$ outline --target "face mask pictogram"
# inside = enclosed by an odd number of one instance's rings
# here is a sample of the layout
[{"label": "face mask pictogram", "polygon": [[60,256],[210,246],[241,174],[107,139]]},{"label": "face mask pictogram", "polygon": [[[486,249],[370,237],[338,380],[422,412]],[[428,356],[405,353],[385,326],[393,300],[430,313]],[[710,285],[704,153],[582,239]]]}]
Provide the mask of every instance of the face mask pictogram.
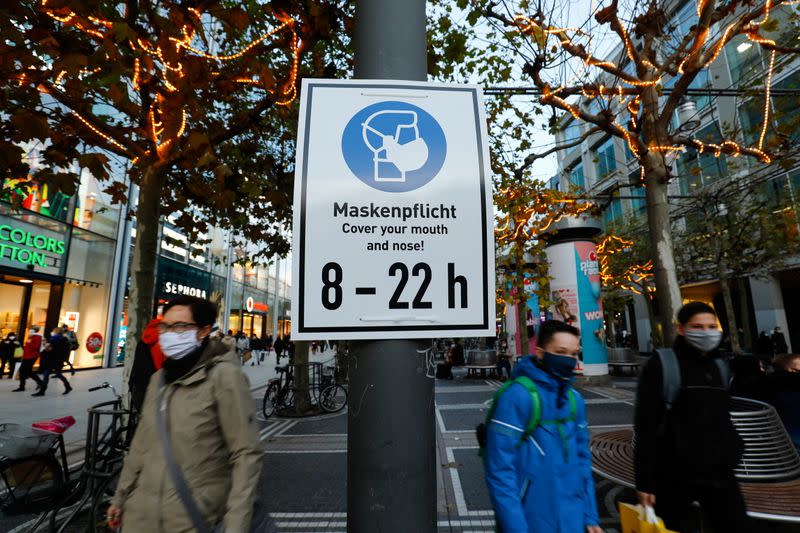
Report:
[{"label": "face mask pictogram", "polygon": [[[422,168],[428,160],[429,153],[428,146],[419,133],[417,112],[409,110],[393,110],[389,109],[376,112],[369,116],[362,125],[362,134],[365,143],[373,153],[373,178],[375,182],[406,182],[406,173]],[[383,115],[395,115],[400,119],[397,124],[393,133],[389,134],[380,131],[371,125],[376,118]],[[400,172],[400,177],[393,177],[381,176],[381,163],[386,164],[393,164]],[[413,139],[402,144],[404,130],[409,130],[413,135]],[[376,136],[382,141],[378,147],[374,142]]]}]

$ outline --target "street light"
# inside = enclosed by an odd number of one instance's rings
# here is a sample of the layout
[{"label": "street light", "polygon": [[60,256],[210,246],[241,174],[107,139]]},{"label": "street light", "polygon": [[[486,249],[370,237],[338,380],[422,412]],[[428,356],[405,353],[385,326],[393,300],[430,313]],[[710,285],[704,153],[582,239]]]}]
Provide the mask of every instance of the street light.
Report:
[{"label": "street light", "polygon": [[678,131],[685,133],[689,133],[696,129],[700,124],[697,107],[695,102],[684,97],[682,97],[679,105],[676,110],[677,115]]}]

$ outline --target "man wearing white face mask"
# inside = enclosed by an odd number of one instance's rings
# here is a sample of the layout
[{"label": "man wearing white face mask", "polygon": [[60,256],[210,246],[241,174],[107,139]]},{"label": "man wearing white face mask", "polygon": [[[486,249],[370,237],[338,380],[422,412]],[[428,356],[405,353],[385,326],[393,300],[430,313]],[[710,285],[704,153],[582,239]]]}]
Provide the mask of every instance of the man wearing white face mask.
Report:
[{"label": "man wearing white face mask", "polygon": [[[635,415],[635,463],[636,487],[641,504],[654,508],[670,530],[693,532],[696,526],[691,503],[698,502],[716,532],[743,533],[752,530],[733,470],[740,460],[743,449],[741,440],[730,419],[730,394],[728,390],[728,372],[718,348],[722,338],[714,309],[703,302],[689,302],[679,310],[674,355],[667,352],[652,356],[643,369],[638,386]],[[667,396],[665,382],[679,385],[673,398]]]},{"label": "man wearing white face mask", "polygon": [[[108,512],[109,526],[115,529],[121,525],[123,533],[186,533],[221,528],[230,532],[248,532],[263,458],[253,400],[247,378],[242,372],[235,352],[229,345],[209,338],[217,312],[216,306],[208,300],[183,295],[165,305],[163,320],[158,324],[160,349],[166,357],[162,369],[154,374],[147,389],[139,423],[119,480],[117,491]],[[183,489],[175,474],[177,469],[183,479]],[[188,496],[195,508],[191,511],[185,501]],[[207,529],[195,527],[198,519]]]}]

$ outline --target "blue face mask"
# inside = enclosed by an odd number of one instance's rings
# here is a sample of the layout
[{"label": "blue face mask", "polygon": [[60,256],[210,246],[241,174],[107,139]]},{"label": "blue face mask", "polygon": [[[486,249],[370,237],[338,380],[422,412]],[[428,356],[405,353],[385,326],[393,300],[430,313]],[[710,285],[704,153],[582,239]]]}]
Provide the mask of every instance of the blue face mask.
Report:
[{"label": "blue face mask", "polygon": [[577,364],[577,358],[571,356],[559,355],[548,352],[544,352],[544,355],[542,361],[545,366],[553,376],[566,381],[572,379],[574,370]]}]

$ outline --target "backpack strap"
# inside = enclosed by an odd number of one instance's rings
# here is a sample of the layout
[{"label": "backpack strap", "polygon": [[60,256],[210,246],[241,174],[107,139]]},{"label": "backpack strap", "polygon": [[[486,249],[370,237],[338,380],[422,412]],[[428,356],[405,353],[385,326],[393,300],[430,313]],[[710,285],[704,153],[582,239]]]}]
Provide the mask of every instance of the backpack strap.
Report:
[{"label": "backpack strap", "polygon": [[656,349],[662,368],[662,395],[667,411],[671,409],[674,402],[677,397],[681,387],[681,376],[679,364],[675,352],[670,348]]},{"label": "backpack strap", "polygon": [[718,357],[713,359],[714,362],[717,367],[724,389],[729,390],[731,381],[730,371],[728,365],[722,358]]},{"label": "backpack strap", "polygon": [[521,438],[522,442],[535,432],[541,421],[542,411],[541,398],[537,387],[531,379],[525,376],[519,376],[513,381],[523,386],[528,391],[531,398],[531,415]]}]

